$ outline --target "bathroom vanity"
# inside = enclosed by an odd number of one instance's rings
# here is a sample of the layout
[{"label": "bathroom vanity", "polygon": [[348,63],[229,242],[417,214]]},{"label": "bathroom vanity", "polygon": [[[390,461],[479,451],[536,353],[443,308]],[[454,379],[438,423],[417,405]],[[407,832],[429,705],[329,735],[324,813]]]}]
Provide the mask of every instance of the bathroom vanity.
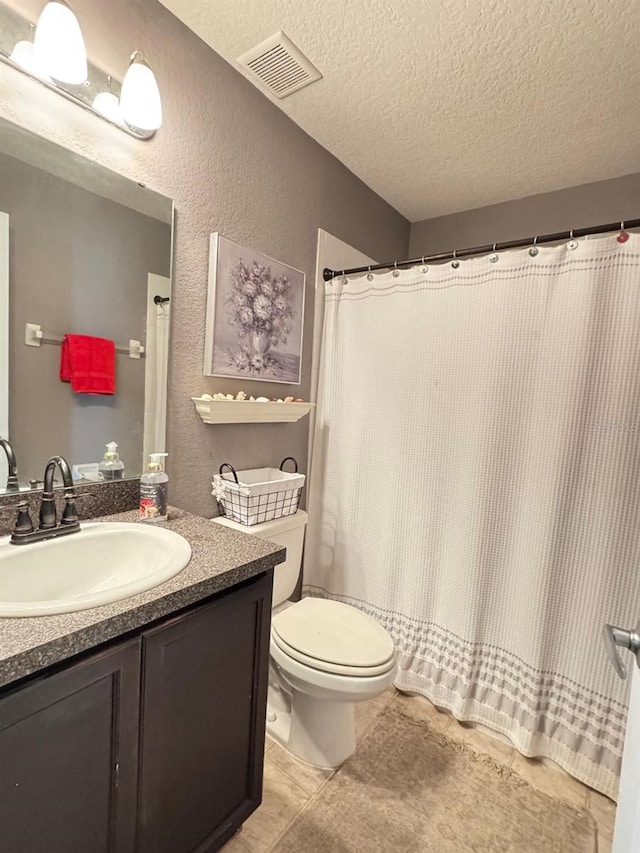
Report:
[{"label": "bathroom vanity", "polygon": [[[140,595],[90,610],[54,616],[0,621],[0,848],[13,853],[203,853],[218,850],[260,803],[261,797],[273,566],[284,560],[284,549],[174,509],[166,526],[183,535],[192,545],[192,561],[178,576]],[[134,520],[135,513],[126,513],[107,520]]]}]

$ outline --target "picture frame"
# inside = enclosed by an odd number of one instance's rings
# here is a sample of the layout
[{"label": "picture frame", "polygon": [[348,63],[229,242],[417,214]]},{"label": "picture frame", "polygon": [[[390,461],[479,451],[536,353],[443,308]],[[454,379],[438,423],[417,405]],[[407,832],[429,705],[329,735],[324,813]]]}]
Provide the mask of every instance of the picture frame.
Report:
[{"label": "picture frame", "polygon": [[204,375],[254,381],[264,381],[295,385],[300,384],[302,355],[305,295],[305,273],[254,250],[248,249],[214,231],[210,236],[210,252],[205,335]]}]

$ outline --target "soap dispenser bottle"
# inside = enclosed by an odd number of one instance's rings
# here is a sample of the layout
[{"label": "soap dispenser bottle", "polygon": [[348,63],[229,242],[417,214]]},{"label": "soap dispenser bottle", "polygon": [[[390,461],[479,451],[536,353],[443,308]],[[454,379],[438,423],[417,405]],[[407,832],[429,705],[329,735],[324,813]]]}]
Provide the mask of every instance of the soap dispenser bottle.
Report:
[{"label": "soap dispenser bottle", "polygon": [[159,522],[167,519],[168,476],[164,470],[164,457],[168,457],[168,453],[151,453],[146,473],[141,476],[140,483],[140,520],[147,522]]},{"label": "soap dispenser bottle", "polygon": [[102,460],[98,465],[98,472],[101,480],[108,481],[119,480],[123,478],[124,468],[124,464],[117,451],[118,444],[114,442],[109,442],[106,446],[106,451]]}]

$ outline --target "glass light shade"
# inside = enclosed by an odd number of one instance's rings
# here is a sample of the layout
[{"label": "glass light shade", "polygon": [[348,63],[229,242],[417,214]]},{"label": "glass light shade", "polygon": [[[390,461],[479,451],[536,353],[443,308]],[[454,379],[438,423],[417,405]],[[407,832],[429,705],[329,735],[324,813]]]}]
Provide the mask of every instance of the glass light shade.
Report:
[{"label": "glass light shade", "polygon": [[121,86],[120,105],[124,120],[129,126],[145,131],[154,131],[162,126],[162,108],[160,94],[154,73],[144,60],[139,52],[135,52]]},{"label": "glass light shade", "polygon": [[93,108],[107,118],[119,124],[123,124],[123,119],[122,112],[118,98],[113,92],[102,92],[97,95],[93,102]]},{"label": "glass light shade", "polygon": [[37,76],[42,79],[49,80],[49,77],[45,70],[40,67],[36,58],[34,45],[31,41],[25,40],[17,42],[10,56],[11,60],[31,74]]},{"label": "glass light shade", "polygon": [[51,0],[45,7],[39,18],[35,34],[35,55],[38,66],[44,69],[53,79],[70,84],[81,84],[86,81],[88,72],[85,44],[77,18],[68,6],[59,0]]}]

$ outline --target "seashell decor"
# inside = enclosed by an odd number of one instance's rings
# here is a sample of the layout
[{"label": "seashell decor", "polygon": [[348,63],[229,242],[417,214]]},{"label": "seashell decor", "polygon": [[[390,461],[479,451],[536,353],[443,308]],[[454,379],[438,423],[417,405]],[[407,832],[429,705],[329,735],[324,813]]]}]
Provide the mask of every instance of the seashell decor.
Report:
[{"label": "seashell decor", "polygon": [[203,421],[210,424],[239,423],[294,422],[309,414],[315,404],[290,396],[285,398],[247,397],[246,393],[240,391],[235,397],[231,394],[217,393],[213,395],[207,394],[191,398]]},{"label": "seashell decor", "polygon": [[240,401],[257,402],[302,403],[306,402],[301,398],[296,398],[289,396],[283,399],[279,398],[269,398],[262,396],[256,398],[252,396],[247,397],[247,395],[244,391],[240,390],[235,397],[231,394],[216,393],[213,395],[206,393],[202,394],[199,399],[203,401]]}]

